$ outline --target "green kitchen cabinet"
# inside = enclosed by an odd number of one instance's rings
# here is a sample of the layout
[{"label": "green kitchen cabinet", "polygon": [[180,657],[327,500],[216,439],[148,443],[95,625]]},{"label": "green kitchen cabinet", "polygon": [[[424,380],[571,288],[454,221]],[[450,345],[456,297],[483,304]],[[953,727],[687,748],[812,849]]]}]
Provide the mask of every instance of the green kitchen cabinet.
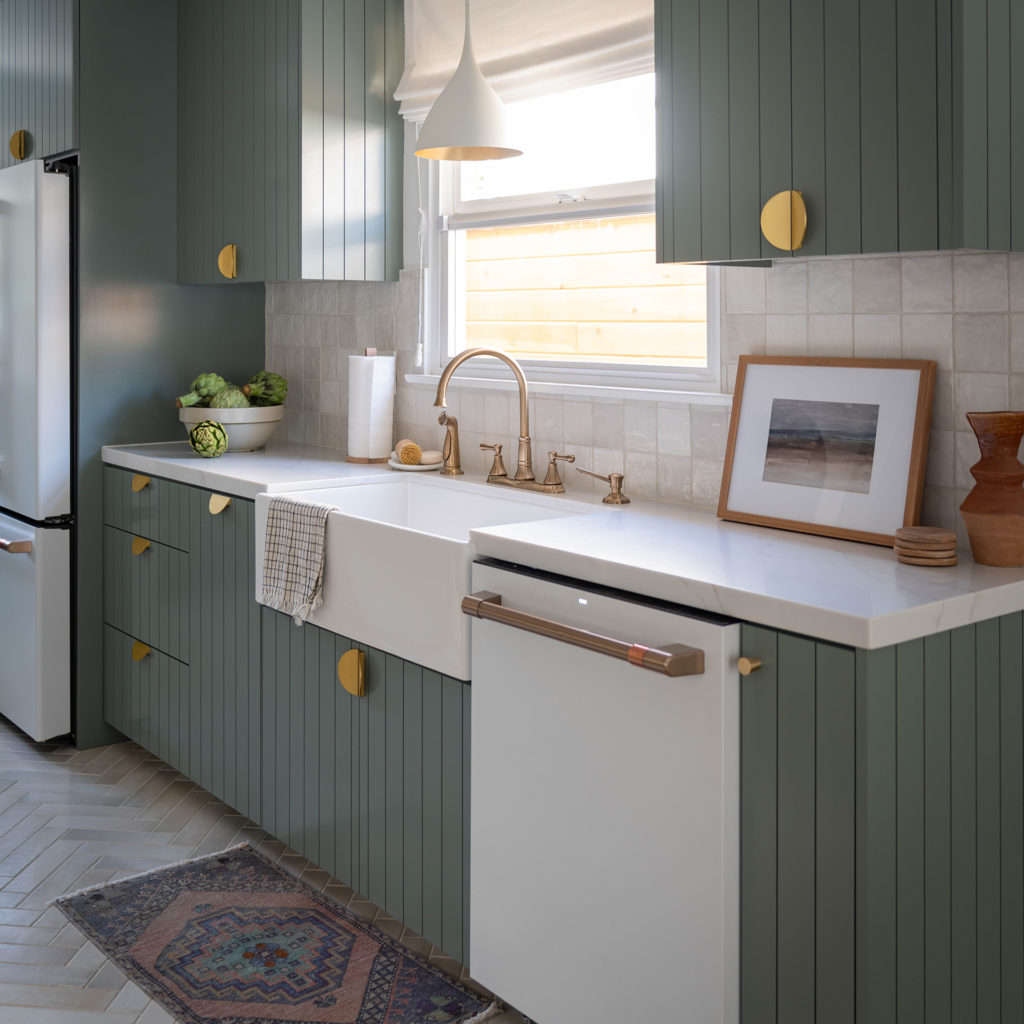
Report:
[{"label": "green kitchen cabinet", "polygon": [[401,260],[402,126],[393,95],[405,59],[401,0],[181,0],[178,6],[178,128],[179,222],[178,273],[181,283],[224,282],[217,258],[224,246],[235,245],[238,281],[274,281],[308,279],[396,280]]},{"label": "green kitchen cabinet", "polygon": [[657,183],[658,259],[665,261],[755,260],[790,255],[770,244],[760,230],[760,210],[770,197],[789,188],[800,192],[807,207],[807,233],[799,256],[968,248],[1015,249],[1024,243],[1024,169],[1024,73],[1009,59],[1016,43],[1024,44],[1022,18],[1010,18],[1010,4],[919,0],[758,0],[655,0],[659,157]]},{"label": "green kitchen cabinet", "polygon": [[859,650],[754,626],[743,626],[742,653],[764,662],[741,686],[741,1003],[743,1024],[887,1024],[945,1021],[1003,1022],[1024,1020],[1024,756],[1024,614],[1017,613],[877,650]]},{"label": "green kitchen cabinet", "polygon": [[255,599],[255,502],[233,497],[225,508],[211,501],[216,493],[203,488],[190,488],[190,574],[188,607],[191,642],[190,668],[189,775],[236,810],[259,821],[261,804],[259,761],[261,737],[260,608]]},{"label": "green kitchen cabinet", "polygon": [[[468,959],[468,874],[470,685],[307,624],[298,629],[286,615],[264,607],[262,611],[263,677],[263,825],[285,842],[461,962]],[[338,658],[353,647],[364,651],[366,696],[354,697],[339,685]]]},{"label": "green kitchen cabinet", "polygon": [[8,146],[12,134],[19,131],[26,132],[24,159],[37,159],[76,148],[78,144],[77,88],[75,75],[77,0],[0,0],[0,168],[20,162]]}]

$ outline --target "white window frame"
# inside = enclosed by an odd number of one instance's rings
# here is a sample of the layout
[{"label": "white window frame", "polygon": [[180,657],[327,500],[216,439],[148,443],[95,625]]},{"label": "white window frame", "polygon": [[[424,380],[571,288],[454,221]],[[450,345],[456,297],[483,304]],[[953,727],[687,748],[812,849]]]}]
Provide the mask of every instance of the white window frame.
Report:
[{"label": "white window frame", "polygon": [[[452,286],[451,273],[463,267],[457,256],[461,230],[505,224],[542,223],[655,212],[654,181],[620,183],[587,189],[585,196],[571,198],[548,193],[472,201],[459,201],[459,164],[445,161],[425,161],[428,195],[425,236],[424,371],[428,376],[439,374],[455,353],[463,347],[464,337],[454,337],[459,325],[454,306],[459,289]],[[565,362],[516,358],[529,382],[546,392],[612,394],[621,397],[665,397],[665,393],[721,393],[719,267],[707,267],[707,366],[702,368],[642,364]],[[467,381],[508,380],[508,368],[500,360],[480,358],[460,369],[458,376]]]}]

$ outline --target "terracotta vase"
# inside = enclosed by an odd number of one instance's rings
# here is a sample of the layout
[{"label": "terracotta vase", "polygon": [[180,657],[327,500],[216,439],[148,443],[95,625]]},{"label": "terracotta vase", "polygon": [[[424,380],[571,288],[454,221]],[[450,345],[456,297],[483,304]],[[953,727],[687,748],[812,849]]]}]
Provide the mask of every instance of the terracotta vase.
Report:
[{"label": "terracotta vase", "polygon": [[977,438],[982,458],[970,469],[977,482],[960,507],[969,537],[973,558],[978,563],[996,566],[1023,566],[1024,559],[1024,468],[1017,456],[1024,430],[1024,412],[998,411],[994,412],[968,412],[966,416]]}]

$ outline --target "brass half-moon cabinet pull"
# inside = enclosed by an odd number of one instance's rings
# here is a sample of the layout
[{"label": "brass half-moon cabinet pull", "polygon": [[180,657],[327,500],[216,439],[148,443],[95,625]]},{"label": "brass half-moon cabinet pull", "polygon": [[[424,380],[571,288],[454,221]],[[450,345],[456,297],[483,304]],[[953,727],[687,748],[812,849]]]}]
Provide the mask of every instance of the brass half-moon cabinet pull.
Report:
[{"label": "brass half-moon cabinet pull", "polygon": [[807,208],[801,192],[788,189],[773,196],[764,205],[760,219],[761,230],[768,242],[776,248],[785,251],[795,251],[802,247],[807,227]]},{"label": "brass half-moon cabinet pull", "polygon": [[217,263],[219,271],[225,278],[232,279],[237,278],[237,248],[236,244],[232,243],[223,247],[218,254]]},{"label": "brass half-moon cabinet pull", "polygon": [[140,556],[146,549],[150,547],[151,540],[136,536],[132,538],[131,550],[133,556]]},{"label": "brass half-moon cabinet pull", "polygon": [[151,482],[151,478],[145,475],[136,473],[134,474],[132,479],[131,488],[134,493],[138,493],[143,489]]},{"label": "brass half-moon cabinet pull", "polygon": [[151,648],[140,641],[134,641],[132,648],[132,659],[137,662],[143,660],[147,655],[151,653]]},{"label": "brass half-moon cabinet pull", "polygon": [[355,697],[362,697],[366,695],[365,670],[365,655],[363,651],[358,649],[351,649],[343,654],[339,660],[337,670],[339,681],[344,689]]},{"label": "brass half-moon cabinet pull", "polygon": [[14,132],[11,136],[9,142],[9,149],[13,158],[17,160],[24,160],[27,154],[28,148],[28,133],[23,129]]},{"label": "brass half-moon cabinet pull", "polygon": [[211,515],[217,515],[224,511],[231,503],[231,497],[219,494],[211,494],[209,502],[209,511]]}]

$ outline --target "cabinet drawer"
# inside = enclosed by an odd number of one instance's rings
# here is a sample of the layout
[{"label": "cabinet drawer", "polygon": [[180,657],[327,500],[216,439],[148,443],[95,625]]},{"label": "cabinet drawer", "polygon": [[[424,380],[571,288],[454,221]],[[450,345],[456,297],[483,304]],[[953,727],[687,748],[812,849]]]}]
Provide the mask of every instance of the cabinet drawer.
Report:
[{"label": "cabinet drawer", "polygon": [[135,638],[107,624],[104,628],[104,718],[112,725],[181,771],[188,773],[189,699],[189,671],[187,666],[154,648],[140,644]]},{"label": "cabinet drawer", "polygon": [[189,508],[191,488],[183,484],[110,466],[104,466],[104,524],[186,551],[189,550]]},{"label": "cabinet drawer", "polygon": [[189,582],[189,555],[175,548],[108,526],[104,530],[104,621],[183,663],[189,661],[189,625],[188,604]]}]

